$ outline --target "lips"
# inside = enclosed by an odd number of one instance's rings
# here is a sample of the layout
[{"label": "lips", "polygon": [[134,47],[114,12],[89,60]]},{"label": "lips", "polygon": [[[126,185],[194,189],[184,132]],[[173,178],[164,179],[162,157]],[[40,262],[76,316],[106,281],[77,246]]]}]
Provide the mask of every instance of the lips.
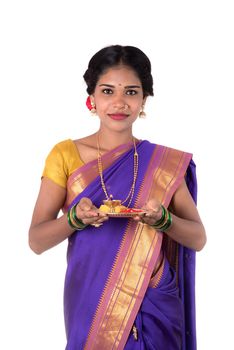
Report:
[{"label": "lips", "polygon": [[123,120],[127,118],[129,116],[126,114],[120,113],[117,113],[113,114],[108,114],[108,115],[111,119],[118,120]]}]

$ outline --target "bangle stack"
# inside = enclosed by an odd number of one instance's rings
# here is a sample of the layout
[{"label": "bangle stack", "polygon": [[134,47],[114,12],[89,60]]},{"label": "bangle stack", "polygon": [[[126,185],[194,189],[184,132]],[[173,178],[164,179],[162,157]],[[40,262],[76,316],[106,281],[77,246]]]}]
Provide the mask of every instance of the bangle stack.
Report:
[{"label": "bangle stack", "polygon": [[84,229],[87,225],[85,224],[80,220],[78,218],[76,215],[76,208],[77,204],[72,207],[72,208],[68,210],[67,215],[67,219],[70,226],[71,227],[74,229],[79,231]]},{"label": "bangle stack", "polygon": [[161,217],[155,224],[151,225],[151,226],[160,231],[166,231],[172,224],[172,219],[171,214],[164,206],[160,206],[162,207],[162,215]]}]

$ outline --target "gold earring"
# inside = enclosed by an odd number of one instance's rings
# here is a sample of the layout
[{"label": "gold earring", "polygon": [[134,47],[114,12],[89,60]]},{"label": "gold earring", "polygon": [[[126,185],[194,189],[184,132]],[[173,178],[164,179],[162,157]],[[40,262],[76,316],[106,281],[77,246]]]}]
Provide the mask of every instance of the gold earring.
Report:
[{"label": "gold earring", "polygon": [[96,113],[96,107],[93,101],[91,101],[91,105],[92,107],[90,111],[92,116],[94,116]]},{"label": "gold earring", "polygon": [[143,105],[141,110],[139,114],[139,118],[143,118],[142,119],[146,118],[146,113],[144,111],[144,105]]}]

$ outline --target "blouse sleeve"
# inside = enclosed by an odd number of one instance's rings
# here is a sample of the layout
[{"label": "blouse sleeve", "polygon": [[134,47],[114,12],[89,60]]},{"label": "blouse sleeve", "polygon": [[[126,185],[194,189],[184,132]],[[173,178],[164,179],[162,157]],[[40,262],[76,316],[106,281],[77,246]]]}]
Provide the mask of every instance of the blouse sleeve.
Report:
[{"label": "blouse sleeve", "polygon": [[55,145],[48,155],[45,162],[45,166],[42,175],[42,177],[46,177],[50,179],[55,183],[65,188],[67,183],[68,175],[66,167],[66,165],[63,154],[60,149],[58,145]]}]

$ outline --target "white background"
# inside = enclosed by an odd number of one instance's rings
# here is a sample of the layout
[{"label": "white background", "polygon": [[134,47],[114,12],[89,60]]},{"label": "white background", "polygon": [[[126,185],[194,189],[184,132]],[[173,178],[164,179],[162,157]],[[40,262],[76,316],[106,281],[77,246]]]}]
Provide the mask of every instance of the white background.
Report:
[{"label": "white background", "polygon": [[46,155],[54,144],[66,138],[79,138],[96,130],[99,122],[90,116],[85,106],[86,88],[82,77],[91,56],[99,49],[110,44],[134,45],[140,47],[151,59],[154,77],[155,97],[150,98],[146,107],[147,119],[137,121],[134,131],[137,137],[192,152],[197,166],[199,188],[198,207],[207,231],[208,242],[204,250],[197,254],[197,276],[196,280],[198,349],[234,349],[233,334],[233,287],[230,283],[233,275],[233,154],[233,128],[231,124],[234,114],[233,99],[234,85],[233,20],[232,1],[199,0],[195,1],[94,1],[18,1],[4,0],[0,6],[0,103],[1,179],[0,290],[0,349],[63,350],[65,345],[65,337],[63,319],[63,283],[66,266],[66,242],[39,256],[31,252],[27,244],[27,236],[32,212],[40,184],[40,178]]}]

